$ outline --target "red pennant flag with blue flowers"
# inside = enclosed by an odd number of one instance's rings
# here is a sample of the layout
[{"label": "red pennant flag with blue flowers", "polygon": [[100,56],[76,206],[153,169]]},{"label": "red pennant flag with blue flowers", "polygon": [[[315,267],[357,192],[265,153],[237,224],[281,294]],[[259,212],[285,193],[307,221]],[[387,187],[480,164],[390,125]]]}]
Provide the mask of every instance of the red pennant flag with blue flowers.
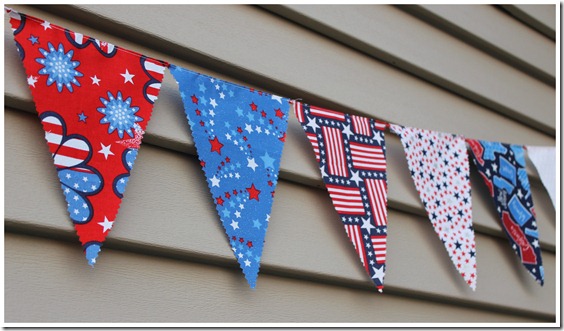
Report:
[{"label": "red pennant flag with blue flowers", "polygon": [[85,252],[88,263],[93,266],[103,243],[112,228],[145,130],[158,94],[167,64],[119,47],[55,25],[41,19],[6,9],[9,15],[16,45],[25,69],[28,83],[37,111],[45,132],[45,137],[54,162],[67,204],[69,213]]}]

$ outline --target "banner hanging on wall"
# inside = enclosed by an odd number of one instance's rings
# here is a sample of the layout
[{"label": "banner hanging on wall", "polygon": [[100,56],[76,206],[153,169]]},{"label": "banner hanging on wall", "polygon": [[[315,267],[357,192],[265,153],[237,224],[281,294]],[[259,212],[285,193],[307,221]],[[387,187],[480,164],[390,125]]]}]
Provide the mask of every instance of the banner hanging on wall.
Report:
[{"label": "banner hanging on wall", "polygon": [[528,177],[526,170],[524,150],[523,146],[505,144],[480,140],[467,139],[474,157],[474,162],[494,201],[504,230],[515,252],[520,258],[522,263],[537,282],[543,285],[544,277],[538,231]]},{"label": "banner hanging on wall", "polygon": [[68,207],[68,211],[84,249],[88,263],[94,265],[102,244],[114,225],[120,204],[146,127],[159,92],[166,64],[102,41],[62,28],[47,21],[7,9],[17,48],[26,71],[27,79],[39,117],[45,131],[45,137],[55,165]]},{"label": "banner hanging on wall", "polygon": [[387,124],[369,118],[346,114],[294,101],[294,111],[312,146],[327,190],[340,217],[346,232],[356,251],[366,271],[371,278],[379,292],[383,292],[386,257],[387,221],[387,185],[384,131]]},{"label": "banner hanging on wall", "polygon": [[285,140],[290,103],[288,99],[258,91],[171,65],[170,69],[178,84],[198,154],[221,222],[225,230],[233,252],[251,288],[255,287],[260,265],[261,257],[279,173],[280,161]]},{"label": "banner hanging on wall", "polygon": [[460,137],[451,134],[390,124],[390,129],[400,137],[403,145],[412,179],[435,231],[444,245],[454,265],[473,291],[476,287],[477,276],[476,269],[476,248],[472,217],[471,189],[469,178],[469,164],[465,141]]},{"label": "banner hanging on wall", "polygon": [[529,157],[537,170],[540,178],[550,197],[554,207],[556,208],[556,181],[557,183],[556,174],[556,148],[547,146],[525,146]]}]

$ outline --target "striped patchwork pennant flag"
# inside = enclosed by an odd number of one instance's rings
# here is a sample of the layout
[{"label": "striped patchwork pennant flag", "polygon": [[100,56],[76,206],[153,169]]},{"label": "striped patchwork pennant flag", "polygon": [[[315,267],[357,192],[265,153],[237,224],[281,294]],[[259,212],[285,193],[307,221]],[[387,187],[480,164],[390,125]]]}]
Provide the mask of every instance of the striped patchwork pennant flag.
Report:
[{"label": "striped patchwork pennant flag", "polygon": [[294,111],[312,146],[327,190],[340,217],[346,232],[354,247],[364,267],[379,291],[383,292],[386,258],[387,220],[387,187],[384,131],[387,124],[369,118],[346,114],[294,101]]},{"label": "striped patchwork pennant flag", "polygon": [[225,230],[232,250],[251,288],[255,288],[263,248],[279,173],[280,161],[285,140],[288,116],[290,105],[289,100],[284,98],[259,91],[191,71],[171,64],[171,72],[177,81],[198,154],[221,222]]},{"label": "striped patchwork pennant flag", "polygon": [[94,265],[102,244],[112,228],[141,143],[142,138],[156,101],[167,64],[142,55],[61,27],[44,20],[7,9],[17,48],[25,69],[29,87],[45,132],[45,137],[55,165],[73,223],[90,265]]},{"label": "striped patchwork pennant flag", "polygon": [[401,138],[412,179],[435,231],[443,243],[454,265],[471,289],[475,291],[477,278],[476,267],[476,249],[472,219],[471,188],[469,178],[469,165],[466,147],[464,139],[451,134],[396,125],[392,124],[389,128]]},{"label": "striped patchwork pennant flag", "polygon": [[544,270],[542,263],[540,244],[535,214],[525,162],[525,151],[523,146],[478,140],[467,139],[474,157],[474,162],[493,199],[504,230],[515,252],[520,258],[522,263],[537,282],[543,285],[544,281]]}]

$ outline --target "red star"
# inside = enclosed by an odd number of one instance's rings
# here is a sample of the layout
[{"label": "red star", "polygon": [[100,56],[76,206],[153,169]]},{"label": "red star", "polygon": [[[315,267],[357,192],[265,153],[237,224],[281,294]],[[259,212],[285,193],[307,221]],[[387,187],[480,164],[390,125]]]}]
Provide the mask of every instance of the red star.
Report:
[{"label": "red star", "polygon": [[245,241],[244,238],[241,238],[238,240],[242,243]]},{"label": "red star", "polygon": [[224,145],[221,143],[219,141],[217,137],[216,136],[213,140],[209,140],[209,141],[211,145],[211,152],[215,152],[214,151],[221,155],[221,149]]},{"label": "red star", "polygon": [[279,108],[275,110],[276,114],[275,112],[275,116],[280,118],[282,119],[284,115],[284,114],[281,110],[280,108]]},{"label": "red star", "polygon": [[269,123],[272,124],[273,124],[273,120],[271,119],[269,119]]},{"label": "red star", "polygon": [[228,157],[226,157],[225,161],[226,163],[230,163],[230,158]]},{"label": "red star", "polygon": [[201,167],[205,167],[206,163],[203,161],[200,162]]},{"label": "red star", "polygon": [[219,205],[223,206],[224,201],[221,197],[221,196],[217,198],[216,199],[216,203]]},{"label": "red star", "polygon": [[243,131],[241,127],[238,127],[237,130],[237,132],[242,133]]},{"label": "red star", "polygon": [[248,247],[251,248],[253,247],[253,245],[251,241],[248,241],[247,244]]},{"label": "red star", "polygon": [[237,190],[233,190],[233,194],[236,195],[238,194]]},{"label": "red star", "polygon": [[192,95],[191,98],[193,103],[198,104],[198,100],[199,101],[197,97],[194,95]]},{"label": "red star", "polygon": [[286,132],[284,132],[283,136],[280,138],[279,139],[280,141],[285,142],[286,138]]},{"label": "red star", "polygon": [[236,236],[232,236],[232,240],[236,241],[234,240],[236,240]]},{"label": "red star", "polygon": [[261,116],[265,118],[267,115],[267,114],[263,109],[261,112]]},{"label": "red star", "polygon": [[245,189],[248,191],[249,195],[249,200],[253,199],[257,199],[255,200],[259,201],[259,195],[261,191],[256,189],[256,188],[253,183],[251,186],[251,187]]},{"label": "red star", "polygon": [[253,101],[250,105],[250,106],[253,111],[257,111],[258,107],[256,104],[255,105]]},{"label": "red star", "polygon": [[231,196],[229,192],[225,192],[225,197],[228,199],[230,199]]},{"label": "red star", "polygon": [[197,116],[200,116],[201,115],[201,111],[198,109],[196,109],[195,112]]},{"label": "red star", "polygon": [[206,125],[205,124],[205,122],[201,121],[198,123],[202,126]]},{"label": "red star", "polygon": [[269,186],[272,186],[273,184],[273,182],[269,180],[268,183]]}]

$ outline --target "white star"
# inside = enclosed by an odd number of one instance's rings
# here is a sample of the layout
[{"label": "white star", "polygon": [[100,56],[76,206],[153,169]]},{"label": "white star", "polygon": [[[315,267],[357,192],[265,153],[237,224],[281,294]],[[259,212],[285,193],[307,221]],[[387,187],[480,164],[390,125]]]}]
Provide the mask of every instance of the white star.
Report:
[{"label": "white star", "polygon": [[240,218],[241,216],[240,217],[241,213],[239,211],[235,211],[235,213],[234,213],[237,218]]},{"label": "white star", "polygon": [[309,117],[307,117],[308,121],[308,123],[309,124],[305,125],[311,127],[315,132],[316,130],[316,129],[320,128],[317,124],[314,117],[313,119]]},{"label": "white star", "polygon": [[106,216],[105,218],[104,216],[104,222],[99,222],[97,223],[103,227],[103,233],[104,233],[108,230],[112,229],[113,225],[114,222],[109,221]]},{"label": "white star", "polygon": [[497,171],[498,165],[496,163],[492,163],[492,168],[496,173]]},{"label": "white star", "polygon": [[213,110],[209,110],[209,115],[213,117],[215,116],[215,112]]},{"label": "white star", "polygon": [[238,222],[235,222],[233,219],[230,225],[232,226],[233,230],[238,229],[239,229]]},{"label": "white star", "polygon": [[214,108],[218,105],[215,100],[216,99],[210,98],[210,99],[210,106],[211,104]]},{"label": "white star", "polygon": [[246,267],[250,267],[251,265],[251,260],[250,262],[247,258],[244,262]]},{"label": "white star", "polygon": [[212,184],[212,187],[216,186],[219,187],[220,179],[216,178],[215,174],[210,180]]},{"label": "white star", "polygon": [[381,266],[381,267],[377,269],[373,267],[372,268],[374,272],[374,276],[372,276],[372,279],[377,279],[381,282],[383,282],[384,272],[384,266]]},{"label": "white star", "polygon": [[518,189],[517,193],[517,197],[518,195],[519,199],[522,199],[523,195],[523,192],[522,194],[521,189]]},{"label": "white star", "polygon": [[538,248],[539,247],[539,243],[538,240],[535,239],[532,244],[535,248]]},{"label": "white star", "polygon": [[325,170],[325,165],[324,165],[320,168],[322,177],[328,177],[328,175]]},{"label": "white star", "polygon": [[108,155],[114,155],[114,153],[110,151],[111,145],[111,144],[107,146],[103,145],[105,144],[100,143],[102,148],[98,153],[104,154],[106,161],[108,157]]},{"label": "white star", "polygon": [[222,92],[219,94],[221,99],[224,99],[225,98],[225,94]]},{"label": "white star", "polygon": [[252,133],[253,131],[252,127],[250,126],[252,125],[246,124],[245,129],[248,133]]},{"label": "white star", "polygon": [[350,136],[354,134],[353,133],[350,128],[350,125],[343,125],[344,128],[343,133],[344,134],[346,134],[348,139],[350,139]]},{"label": "white star", "polygon": [[355,182],[357,186],[359,186],[359,182],[361,182],[363,181],[361,177],[360,179],[359,172],[360,171],[356,171],[356,172],[351,170],[352,178],[350,180]]},{"label": "white star", "polygon": [[247,158],[248,162],[248,167],[253,169],[254,172],[255,170],[258,165],[258,163],[257,165],[254,158]]},{"label": "white star", "polygon": [[241,258],[245,256],[241,253],[238,253],[238,257]]},{"label": "white star", "polygon": [[93,77],[89,77],[92,79],[92,85],[96,85],[100,86],[99,82],[101,81],[95,74]]},{"label": "white star", "polygon": [[120,75],[124,77],[124,84],[128,82],[129,82],[134,85],[133,78],[135,75],[130,74],[128,71],[128,69],[126,69],[125,73],[121,74]]},{"label": "white star", "polygon": [[383,139],[381,135],[381,132],[379,131],[373,131],[374,133],[374,138],[372,138],[378,142],[378,144],[380,144],[381,146]]},{"label": "white star", "polygon": [[27,79],[28,86],[29,85],[35,87],[35,83],[37,82],[37,78],[32,75],[30,75]]},{"label": "white star", "polygon": [[52,29],[50,25],[50,22],[46,21],[45,21],[41,24],[44,28],[44,30],[51,29]]},{"label": "white star", "polygon": [[275,100],[282,104],[282,100],[281,99],[282,97],[276,95],[272,95],[271,98],[273,100]]},{"label": "white star", "polygon": [[371,229],[373,229],[377,228],[370,223],[370,218],[364,219],[363,217],[362,220],[363,224],[360,228],[367,229],[369,233],[371,233]]}]

